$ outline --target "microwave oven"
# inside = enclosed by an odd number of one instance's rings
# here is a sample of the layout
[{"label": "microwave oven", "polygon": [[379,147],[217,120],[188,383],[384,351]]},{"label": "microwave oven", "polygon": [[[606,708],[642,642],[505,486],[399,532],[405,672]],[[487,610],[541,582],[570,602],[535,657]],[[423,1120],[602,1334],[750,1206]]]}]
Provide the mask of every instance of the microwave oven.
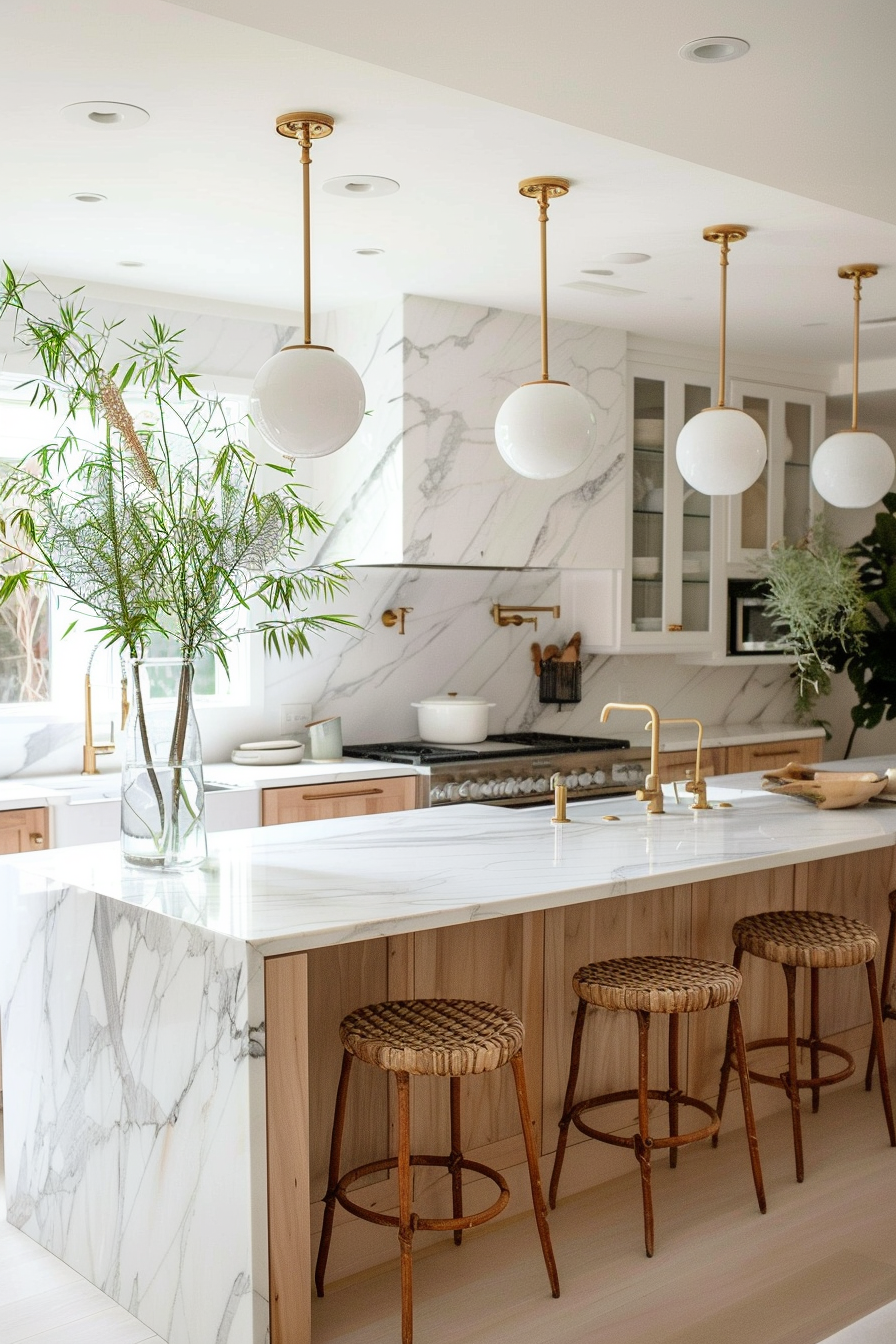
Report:
[{"label": "microwave oven", "polygon": [[728,654],[734,656],[775,655],[787,650],[787,641],[780,627],[775,625],[766,609],[766,603],[769,593],[768,585],[761,581],[741,580],[730,580],[728,587]]}]

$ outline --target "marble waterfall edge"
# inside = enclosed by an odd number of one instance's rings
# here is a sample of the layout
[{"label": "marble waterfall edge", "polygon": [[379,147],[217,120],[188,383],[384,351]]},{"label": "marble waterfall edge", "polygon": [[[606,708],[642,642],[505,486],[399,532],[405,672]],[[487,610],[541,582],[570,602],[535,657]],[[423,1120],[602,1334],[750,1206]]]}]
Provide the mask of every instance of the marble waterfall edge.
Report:
[{"label": "marble waterfall edge", "polygon": [[[0,1005],[4,1053],[6,1177],[9,1221],[82,1274],[171,1344],[265,1344],[269,1340],[264,1135],[263,969],[261,960],[246,943],[84,890],[8,869],[8,881],[0,911]],[[103,1214],[116,1191],[114,1219]]]}]

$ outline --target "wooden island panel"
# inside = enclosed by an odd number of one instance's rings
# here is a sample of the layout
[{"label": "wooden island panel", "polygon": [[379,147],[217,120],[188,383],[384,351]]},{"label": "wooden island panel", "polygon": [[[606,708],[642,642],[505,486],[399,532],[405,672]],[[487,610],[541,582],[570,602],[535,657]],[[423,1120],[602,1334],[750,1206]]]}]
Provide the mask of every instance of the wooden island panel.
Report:
[{"label": "wooden island panel", "polygon": [[771,743],[760,743],[727,747],[726,774],[735,774],[781,768],[789,763],[814,764],[822,761],[824,738],[799,738]]}]

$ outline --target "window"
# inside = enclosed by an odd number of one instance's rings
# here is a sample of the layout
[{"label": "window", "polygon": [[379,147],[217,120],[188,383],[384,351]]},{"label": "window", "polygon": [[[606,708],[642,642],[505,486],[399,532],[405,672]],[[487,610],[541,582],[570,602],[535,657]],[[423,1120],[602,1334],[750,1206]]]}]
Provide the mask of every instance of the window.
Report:
[{"label": "window", "polygon": [[[74,611],[65,593],[36,588],[18,592],[0,608],[0,711],[43,702],[48,708],[80,710],[84,674],[98,640],[90,616]],[[33,388],[21,387],[27,376],[0,374],[0,473],[55,437],[61,416],[52,410],[29,405]],[[248,703],[250,660],[246,640],[239,640],[228,655],[230,678],[210,654],[198,660],[193,691],[199,705],[224,706]],[[99,649],[93,657],[91,676],[98,688],[108,681],[111,695],[120,678],[118,658],[113,651]],[[152,419],[152,409],[138,398],[125,397],[137,424]],[[246,396],[229,396],[225,403],[228,418],[234,422],[246,413]],[[162,638],[153,641],[150,653],[164,657],[177,651]],[[25,562],[13,558],[1,563],[6,570],[25,567]],[[94,432],[85,416],[85,435]],[[65,633],[75,620],[75,630]]]}]

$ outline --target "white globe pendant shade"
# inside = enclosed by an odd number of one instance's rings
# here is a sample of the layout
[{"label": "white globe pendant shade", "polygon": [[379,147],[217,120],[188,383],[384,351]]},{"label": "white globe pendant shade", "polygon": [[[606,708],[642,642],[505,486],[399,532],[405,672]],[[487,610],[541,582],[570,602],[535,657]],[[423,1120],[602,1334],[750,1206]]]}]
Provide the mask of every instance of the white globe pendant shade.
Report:
[{"label": "white globe pendant shade", "polygon": [[268,443],[289,457],[315,458],[331,454],[348,442],[359,428],[365,412],[365,392],[360,376],[350,363],[330,349],[312,346],[298,346],[282,349],[264,364],[256,376],[249,402],[249,412],[255,424]]},{"label": "white globe pendant shade", "polygon": [[851,430],[830,435],[819,447],[813,459],[811,472],[813,485],[820,496],[826,501],[839,508],[865,508],[877,503],[889,490],[896,474],[896,460],[890,446],[879,436],[869,431]]},{"label": "white globe pendant shade", "polygon": [[767,459],[766,437],[757,422],[744,411],[729,407],[713,407],[698,413],[685,424],[677,440],[676,459],[679,471],[689,486],[706,495],[735,495],[743,492],[759,479]]},{"label": "white globe pendant shade", "polygon": [[566,383],[543,381],[523,385],[510,394],[500,408],[495,425],[495,439],[502,457],[516,473],[528,478],[541,480],[562,477],[581,467],[596,446],[597,427],[594,412],[586,397]]}]

